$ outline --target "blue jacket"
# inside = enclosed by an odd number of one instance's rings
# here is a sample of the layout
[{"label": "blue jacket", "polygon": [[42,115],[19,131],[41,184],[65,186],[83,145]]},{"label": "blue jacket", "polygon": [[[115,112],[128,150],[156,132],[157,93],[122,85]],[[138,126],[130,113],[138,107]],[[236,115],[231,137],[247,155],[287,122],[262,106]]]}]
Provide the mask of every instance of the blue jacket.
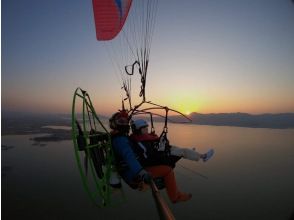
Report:
[{"label": "blue jacket", "polygon": [[127,164],[127,169],[124,169],[120,174],[124,180],[128,183],[129,183],[133,182],[138,175],[138,174],[143,168],[136,158],[136,157],[132,149],[132,144],[128,137],[123,135],[116,135],[112,137],[112,145],[113,149],[116,159],[119,162],[123,162]]}]

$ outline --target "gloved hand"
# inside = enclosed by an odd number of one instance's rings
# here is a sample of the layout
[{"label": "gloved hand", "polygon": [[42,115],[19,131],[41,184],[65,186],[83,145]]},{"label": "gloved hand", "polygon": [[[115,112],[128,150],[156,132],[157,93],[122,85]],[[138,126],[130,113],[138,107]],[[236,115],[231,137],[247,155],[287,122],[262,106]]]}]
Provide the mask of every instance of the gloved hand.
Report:
[{"label": "gloved hand", "polygon": [[165,149],[167,142],[166,144],[166,139],[163,138],[165,137],[161,136],[158,144],[158,151],[165,151]]},{"label": "gloved hand", "polygon": [[161,136],[159,140],[158,147],[158,151],[166,151],[170,149],[169,140],[165,137],[167,136]]},{"label": "gloved hand", "polygon": [[143,183],[150,184],[151,183],[152,177],[146,170],[142,169],[139,173],[140,178],[145,182]]}]

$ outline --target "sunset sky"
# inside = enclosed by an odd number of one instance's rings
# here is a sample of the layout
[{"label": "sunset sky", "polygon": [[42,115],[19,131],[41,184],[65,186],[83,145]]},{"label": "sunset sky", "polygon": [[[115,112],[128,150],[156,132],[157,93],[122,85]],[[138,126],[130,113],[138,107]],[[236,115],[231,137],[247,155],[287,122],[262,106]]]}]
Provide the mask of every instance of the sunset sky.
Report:
[{"label": "sunset sky", "polygon": [[[146,90],[147,99],[187,113],[193,112],[208,113],[233,112],[262,113],[294,112],[294,4],[288,0],[159,0],[156,22],[151,51]],[[39,112],[70,113],[73,93],[76,87],[81,87],[89,92],[95,105],[97,112],[108,115],[120,108],[122,93],[119,80],[115,74],[103,43],[96,40],[92,4],[92,0],[24,0],[2,0],[2,66],[1,81],[2,110]]]}]

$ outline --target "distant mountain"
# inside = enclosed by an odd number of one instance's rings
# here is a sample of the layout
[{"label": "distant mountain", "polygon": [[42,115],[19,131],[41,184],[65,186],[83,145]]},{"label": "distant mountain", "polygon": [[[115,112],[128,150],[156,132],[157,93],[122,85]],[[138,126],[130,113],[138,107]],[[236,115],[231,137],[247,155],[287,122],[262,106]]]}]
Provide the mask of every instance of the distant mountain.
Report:
[{"label": "distant mountain", "polygon": [[[248,127],[255,128],[275,128],[279,129],[294,128],[294,113],[265,114],[260,114],[256,115],[244,113],[226,113],[210,114],[192,113],[188,116],[192,121],[193,124],[203,125],[226,126]],[[25,128],[26,132],[30,131],[32,133],[39,132],[40,127],[47,125],[62,125],[71,126],[71,114],[43,114],[29,113],[13,112],[9,112],[1,111],[2,116],[1,123],[2,127],[1,134],[19,133],[23,133]],[[189,122],[181,116],[169,116],[169,121],[176,123],[182,123]],[[98,115],[101,120],[107,124],[109,117]],[[163,122],[165,118],[154,117],[154,121],[159,121]],[[142,116],[140,117],[148,120],[151,118]],[[78,113],[77,117],[79,120],[82,116]]]},{"label": "distant mountain", "polygon": [[[294,113],[290,113],[268,114],[261,114],[255,115],[244,113],[227,113],[209,114],[193,113],[188,116],[191,118],[193,124],[205,125],[226,126],[248,127],[257,128],[283,128],[281,129],[290,128],[294,128]],[[171,116],[170,119],[175,122],[183,122],[183,119],[179,116]]]},{"label": "distant mountain", "polygon": [[1,135],[16,134],[35,134],[39,133],[43,131],[42,127],[47,125],[64,126],[71,126],[71,119],[70,115],[66,114],[44,114],[40,113],[20,112],[14,112],[2,111],[1,114],[2,118],[1,119]]}]

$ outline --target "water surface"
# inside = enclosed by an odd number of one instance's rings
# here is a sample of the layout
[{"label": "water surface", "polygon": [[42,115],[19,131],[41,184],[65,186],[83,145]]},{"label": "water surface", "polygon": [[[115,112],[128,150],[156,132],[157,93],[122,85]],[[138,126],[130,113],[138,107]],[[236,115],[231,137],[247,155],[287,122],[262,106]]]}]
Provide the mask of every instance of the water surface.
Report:
[{"label": "water surface", "polygon": [[[169,204],[177,219],[264,219],[288,219],[294,209],[294,130],[240,128],[232,127],[171,124],[169,128],[169,139],[172,144],[185,147],[196,147],[197,152],[205,152],[213,146],[216,152],[214,158],[206,163],[181,160],[175,170],[179,188],[183,191],[192,193],[193,197],[190,202],[175,204]],[[125,185],[124,190],[127,196],[127,201],[119,207],[99,209],[93,206],[84,191],[75,161],[72,141],[49,142],[43,147],[33,145],[32,135],[12,135],[10,136],[2,136],[2,145],[13,146],[2,151],[2,214],[4,219],[99,219],[158,219],[150,191],[142,192],[131,190]],[[161,123],[156,123],[156,127],[162,127]],[[163,190],[162,195],[168,200]]]}]

